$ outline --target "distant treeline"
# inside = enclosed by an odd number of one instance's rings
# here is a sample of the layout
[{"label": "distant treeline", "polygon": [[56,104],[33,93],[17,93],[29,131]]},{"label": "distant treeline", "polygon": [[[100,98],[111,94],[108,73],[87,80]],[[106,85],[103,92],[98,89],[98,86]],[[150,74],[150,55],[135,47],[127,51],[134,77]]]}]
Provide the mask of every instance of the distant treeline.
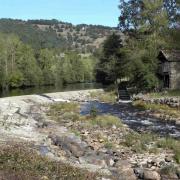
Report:
[{"label": "distant treeline", "polygon": [[45,85],[55,85],[68,83],[83,82],[87,82],[94,81],[94,67],[96,64],[96,59],[92,56],[82,58],[77,52],[70,52],[64,53],[57,49],[47,49],[47,48],[35,50],[29,45],[25,44],[20,40],[18,36],[11,34],[7,34],[1,33],[0,36],[0,89],[34,86]]}]

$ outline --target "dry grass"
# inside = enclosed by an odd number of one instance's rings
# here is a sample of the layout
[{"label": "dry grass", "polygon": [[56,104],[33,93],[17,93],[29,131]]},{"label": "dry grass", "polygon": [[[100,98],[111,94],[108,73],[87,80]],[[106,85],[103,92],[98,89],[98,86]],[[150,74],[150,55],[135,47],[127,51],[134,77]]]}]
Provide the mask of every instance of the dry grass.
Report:
[{"label": "dry grass", "polygon": [[163,114],[168,115],[174,118],[179,118],[180,116],[180,111],[176,108],[172,108],[167,105],[157,104],[153,104],[149,103],[139,100],[134,102],[133,101],[133,105],[138,108],[142,110],[150,110],[160,112]]},{"label": "dry grass", "polygon": [[180,90],[170,90],[166,92],[152,93],[150,93],[149,96],[153,98],[168,97],[176,97],[180,96]]},{"label": "dry grass", "polygon": [[89,117],[91,118],[88,118],[88,122],[89,122],[93,125],[97,125],[103,128],[110,128],[114,125],[117,127],[122,127],[122,123],[120,119],[117,117],[110,115],[101,115],[93,118]]},{"label": "dry grass", "polygon": [[96,175],[92,173],[87,172],[87,171],[72,167],[70,165],[57,162],[53,162],[44,157],[42,157],[35,152],[35,151],[28,149],[24,146],[20,145],[12,145],[14,146],[1,147],[0,150],[0,179],[2,178],[1,177],[7,180],[25,180],[23,179],[30,180],[37,180],[41,179],[52,180],[52,179],[57,180],[61,179],[63,180],[67,180],[71,179],[76,180],[87,180],[96,179]]},{"label": "dry grass", "polygon": [[162,150],[160,149],[167,150],[172,150],[174,154],[174,158],[177,163],[179,164],[180,162],[180,141],[169,137],[164,138],[160,137],[157,136],[157,135],[149,133],[145,133],[141,134],[133,132],[126,135],[125,134],[124,141],[124,145],[128,146],[129,147],[134,151],[137,153],[142,153],[146,151],[154,153],[160,152]]},{"label": "dry grass", "polygon": [[95,98],[102,102],[109,103],[115,103],[116,101],[117,96],[115,92],[116,91],[112,91],[108,92],[93,92],[89,95],[93,98]]},{"label": "dry grass", "polygon": [[56,103],[58,104],[54,104],[50,105],[49,109],[47,113],[47,115],[51,117],[51,119],[57,121],[57,122],[61,122],[62,120],[73,121],[78,121],[80,118],[79,111],[80,113],[80,108],[79,104],[75,103]]}]

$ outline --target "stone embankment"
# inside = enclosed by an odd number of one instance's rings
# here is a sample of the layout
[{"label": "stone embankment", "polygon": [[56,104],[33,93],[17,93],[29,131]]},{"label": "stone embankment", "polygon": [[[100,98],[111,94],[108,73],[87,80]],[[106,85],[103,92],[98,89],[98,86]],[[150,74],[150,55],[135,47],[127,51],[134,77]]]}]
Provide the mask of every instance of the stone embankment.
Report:
[{"label": "stone embankment", "polygon": [[154,104],[158,104],[167,105],[173,108],[177,108],[180,107],[180,97],[167,97],[153,98],[148,96],[148,95],[139,94],[134,96],[133,95],[133,100],[141,100],[148,103]]}]

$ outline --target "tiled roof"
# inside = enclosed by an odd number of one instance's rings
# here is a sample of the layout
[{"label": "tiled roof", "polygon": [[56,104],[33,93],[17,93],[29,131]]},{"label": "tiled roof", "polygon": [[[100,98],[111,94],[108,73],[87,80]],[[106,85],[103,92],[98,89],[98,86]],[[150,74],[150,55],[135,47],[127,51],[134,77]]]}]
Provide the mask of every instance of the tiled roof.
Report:
[{"label": "tiled roof", "polygon": [[161,50],[161,52],[168,61],[176,61],[180,62],[180,50]]}]

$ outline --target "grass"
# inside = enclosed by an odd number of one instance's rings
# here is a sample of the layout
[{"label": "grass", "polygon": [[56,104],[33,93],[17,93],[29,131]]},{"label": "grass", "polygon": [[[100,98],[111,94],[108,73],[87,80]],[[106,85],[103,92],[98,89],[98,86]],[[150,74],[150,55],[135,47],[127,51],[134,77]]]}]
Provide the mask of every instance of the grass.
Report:
[{"label": "grass", "polygon": [[80,108],[78,103],[74,103],[70,102],[72,103],[59,103],[50,105],[50,108],[51,112],[56,112],[54,113],[63,112],[70,112],[68,111],[75,112],[79,112],[79,108]]},{"label": "grass", "polygon": [[112,149],[113,147],[113,143],[112,143],[108,141],[104,143],[104,147],[108,149]]},{"label": "grass", "polygon": [[124,140],[124,145],[128,146],[126,147],[131,147],[132,150],[137,153],[142,153],[146,151],[153,152],[158,152],[153,148],[155,148],[154,145],[152,147],[152,143],[156,140],[156,136],[149,133],[140,134],[138,133],[132,132],[134,133],[129,133],[126,135],[125,136]]},{"label": "grass", "polygon": [[172,108],[167,105],[157,104],[153,104],[141,101],[142,100],[138,100],[138,101],[133,102],[133,106],[134,106],[142,110],[148,110],[159,111],[157,112],[161,111],[161,113],[165,113],[163,114],[168,115],[172,117],[176,118],[180,117],[180,111],[176,108]]},{"label": "grass", "polygon": [[96,125],[101,127],[104,128],[109,128],[113,126],[114,125],[117,127],[122,127],[122,123],[120,119],[117,117],[110,115],[101,115],[93,118],[89,117],[91,118],[87,120],[93,125]]},{"label": "grass", "polygon": [[154,98],[167,97],[175,97],[180,96],[180,90],[168,90],[170,91],[155,93],[150,93],[150,97]]},{"label": "grass", "polygon": [[53,162],[44,157],[43,157],[39,155],[33,150],[27,149],[27,147],[20,145],[12,145],[14,146],[1,147],[0,150],[0,174],[3,174],[1,173],[2,171],[6,179],[14,179],[12,180],[21,179],[33,180],[36,179],[47,179],[52,180],[50,179],[59,180],[59,179],[66,180],[71,179],[75,180],[96,179],[96,175],[92,173],[87,172],[87,171],[72,167],[70,165],[57,162]]},{"label": "grass", "polygon": [[54,104],[50,105],[49,109],[47,113],[47,115],[48,115],[54,120],[58,122],[62,122],[60,121],[65,120],[78,121],[80,117],[79,114],[80,108],[79,104],[75,103],[57,103],[59,104]]},{"label": "grass", "polygon": [[173,150],[174,154],[174,158],[179,165],[180,163],[180,141],[178,140],[172,139],[174,138],[167,137],[165,138],[163,138],[157,142],[158,147],[165,149],[169,149]]},{"label": "grass", "polygon": [[174,158],[177,163],[180,164],[180,141],[172,138],[171,137],[161,138],[163,137],[158,137],[157,135],[149,133],[145,133],[141,134],[133,132],[134,133],[128,133],[124,138],[124,145],[131,148],[134,152],[138,153],[142,153],[147,151],[151,153],[156,153],[160,151],[161,149],[166,150],[172,150],[174,154]]},{"label": "grass", "polygon": [[110,91],[108,92],[91,92],[90,96],[92,97],[90,98],[95,98],[102,102],[109,103],[115,103],[116,101],[117,96],[115,92],[116,91]]},{"label": "grass", "polygon": [[166,175],[176,174],[178,171],[177,167],[176,167],[172,164],[168,165],[167,165],[161,168],[161,174]]},{"label": "grass", "polygon": [[81,136],[81,132],[77,130],[73,129],[70,131],[76,135],[76,136],[80,137]]},{"label": "grass", "polygon": [[117,117],[110,115],[97,115],[97,110],[93,107],[91,112],[89,116],[82,116],[79,114],[80,108],[78,104],[76,103],[59,103],[61,104],[56,104],[50,105],[49,111],[47,113],[52,119],[58,122],[60,122],[64,120],[76,122],[74,121],[83,121],[88,123],[94,126],[97,125],[104,128],[108,128],[113,126],[114,125],[117,127],[121,127],[122,125],[121,120]]}]

